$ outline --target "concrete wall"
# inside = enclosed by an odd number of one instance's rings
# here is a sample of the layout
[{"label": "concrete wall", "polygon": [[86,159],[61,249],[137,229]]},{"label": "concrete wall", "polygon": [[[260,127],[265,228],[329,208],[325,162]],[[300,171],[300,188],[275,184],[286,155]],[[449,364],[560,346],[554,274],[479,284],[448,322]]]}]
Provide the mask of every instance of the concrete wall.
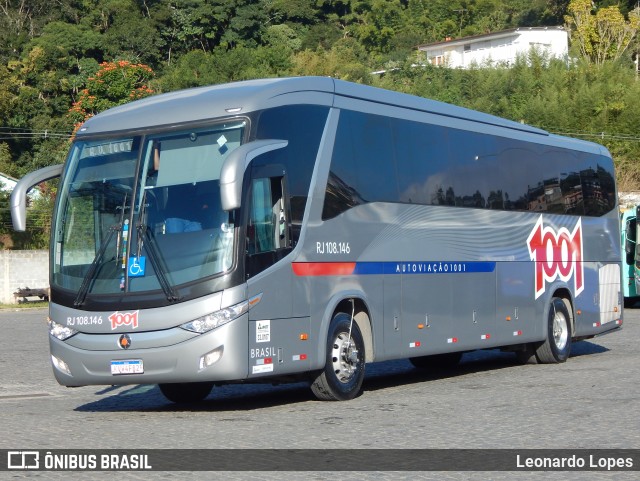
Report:
[{"label": "concrete wall", "polygon": [[0,267],[1,271],[0,278],[0,303],[13,303],[17,302],[13,295],[19,288],[24,288],[28,287],[33,289],[49,287],[49,252],[46,250],[34,250],[22,251],[0,250]]}]

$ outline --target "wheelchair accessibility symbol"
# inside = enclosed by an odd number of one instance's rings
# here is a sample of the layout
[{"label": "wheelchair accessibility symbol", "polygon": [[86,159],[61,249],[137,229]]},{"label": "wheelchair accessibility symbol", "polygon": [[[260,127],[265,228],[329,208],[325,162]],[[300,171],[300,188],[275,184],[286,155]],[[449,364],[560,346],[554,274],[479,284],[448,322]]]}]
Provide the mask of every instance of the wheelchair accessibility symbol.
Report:
[{"label": "wheelchair accessibility symbol", "polygon": [[145,275],[146,259],[144,256],[138,257],[140,258],[134,257],[130,257],[128,264],[128,277],[139,277]]}]

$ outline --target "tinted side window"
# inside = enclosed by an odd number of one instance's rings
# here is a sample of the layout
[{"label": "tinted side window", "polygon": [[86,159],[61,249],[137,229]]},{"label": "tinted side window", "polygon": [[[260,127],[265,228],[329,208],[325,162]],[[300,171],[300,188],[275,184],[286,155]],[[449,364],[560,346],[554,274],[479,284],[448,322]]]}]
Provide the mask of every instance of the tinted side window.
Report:
[{"label": "tinted side window", "polygon": [[605,160],[593,155],[583,154],[581,157],[583,168],[580,173],[581,182],[584,199],[584,207],[585,215],[594,216],[600,216],[610,211],[615,205],[615,182],[613,172],[609,171],[599,163],[599,160]]},{"label": "tinted side window", "polygon": [[325,195],[322,218],[324,220],[335,217],[349,209],[366,202],[359,191],[359,184],[357,180],[357,168],[355,162],[354,145],[350,119],[348,111],[341,111],[333,152],[329,175]]},{"label": "tinted side window", "polygon": [[499,189],[491,182],[496,176],[496,158],[492,146],[492,137],[472,132],[468,132],[452,128],[449,134],[451,188],[455,195],[455,205],[463,207],[486,208],[489,195],[493,188],[494,195],[492,201],[497,204],[499,202],[496,196]]},{"label": "tinted side window", "polygon": [[360,193],[367,202],[398,202],[398,197],[395,164],[394,144],[389,119],[385,117],[372,115],[352,114],[352,133],[354,141],[354,153],[357,177],[360,181]]},{"label": "tinted side window", "polygon": [[450,188],[446,185],[449,166],[449,155],[448,132],[444,127],[394,119],[392,121],[396,152],[399,198],[400,202],[420,204],[454,205],[454,197]]},{"label": "tinted side window", "polygon": [[[328,107],[308,105],[296,105],[274,108],[259,112],[255,139],[281,139],[288,140],[289,144],[286,148],[275,151],[275,158],[268,155],[268,160],[285,165],[288,177],[288,187],[290,193],[292,232],[295,242],[301,224],[306,204],[316,157],[328,114]],[[260,156],[256,161],[257,166],[260,162]]]},{"label": "tinted side window", "polygon": [[563,212],[567,214],[578,215],[583,215],[584,213],[582,188],[579,171],[574,168],[569,168],[565,171],[560,173],[560,185],[563,202]]},{"label": "tinted side window", "polygon": [[323,209],[323,219],[332,218],[354,206],[368,202],[398,202],[398,197],[395,164],[394,142],[389,119],[385,117],[365,114],[349,111],[341,111]]},{"label": "tinted side window", "polygon": [[335,144],[323,211],[323,219],[332,218],[352,207],[368,202],[397,202],[421,204],[578,215],[601,216],[615,208],[615,183],[611,159],[549,146],[429,124],[346,111],[342,111]]}]

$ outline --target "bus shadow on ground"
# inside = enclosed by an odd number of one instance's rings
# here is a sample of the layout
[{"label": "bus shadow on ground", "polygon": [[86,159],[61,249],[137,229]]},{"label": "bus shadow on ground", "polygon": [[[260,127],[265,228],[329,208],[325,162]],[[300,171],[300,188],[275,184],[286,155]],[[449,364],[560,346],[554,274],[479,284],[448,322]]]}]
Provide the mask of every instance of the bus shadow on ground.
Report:
[{"label": "bus shadow on ground", "polygon": [[[193,403],[175,404],[165,399],[156,385],[111,386],[95,391],[96,396],[102,396],[99,400],[78,406],[75,410],[81,412],[128,412],[132,411],[151,412],[204,412],[209,411],[222,412],[249,411],[278,406],[312,402],[316,400],[311,392],[307,382],[275,385],[269,384],[233,384],[214,387],[211,394],[203,401]],[[367,365],[367,370],[363,387],[364,394],[381,390],[414,384],[442,380],[502,369],[525,367],[520,365],[513,353],[495,350],[473,351],[464,355],[460,364],[452,367],[431,369],[417,369],[407,360],[386,361]],[[588,341],[581,341],[573,344],[571,358],[604,353],[610,350]]]}]

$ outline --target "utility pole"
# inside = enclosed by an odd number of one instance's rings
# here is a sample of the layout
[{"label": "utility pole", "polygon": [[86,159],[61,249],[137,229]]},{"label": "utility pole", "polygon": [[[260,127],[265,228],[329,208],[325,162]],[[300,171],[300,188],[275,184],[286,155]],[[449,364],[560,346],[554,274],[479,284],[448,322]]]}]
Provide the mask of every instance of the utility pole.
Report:
[{"label": "utility pole", "polygon": [[460,37],[462,37],[461,33],[462,25],[464,17],[465,12],[469,11],[468,10],[463,8],[462,9],[456,10],[455,11],[455,12],[460,14],[459,36]]}]

